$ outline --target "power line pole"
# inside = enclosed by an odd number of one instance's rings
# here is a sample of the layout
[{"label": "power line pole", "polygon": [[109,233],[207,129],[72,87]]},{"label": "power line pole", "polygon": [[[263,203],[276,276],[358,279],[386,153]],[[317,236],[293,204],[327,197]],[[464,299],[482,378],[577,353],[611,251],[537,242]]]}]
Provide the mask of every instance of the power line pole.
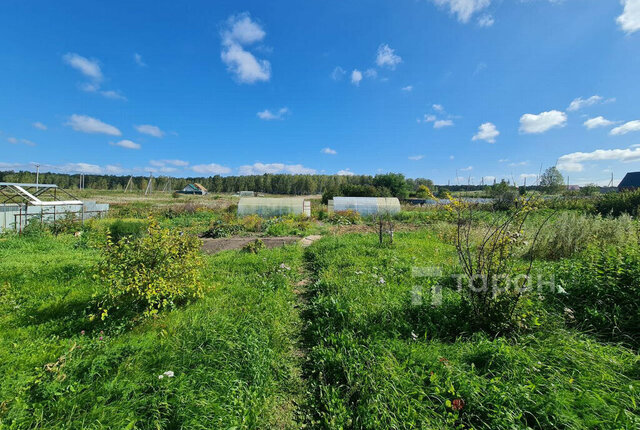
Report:
[{"label": "power line pole", "polygon": [[132,176],[131,175],[126,185],[124,192],[126,193],[128,191],[129,187],[133,188],[132,180]]},{"label": "power line pole", "polygon": [[152,193],[152,182],[153,178],[152,173],[150,173],[149,180],[145,191],[145,195]]},{"label": "power line pole", "polygon": [[36,163],[35,162],[36,170],[36,191],[38,191],[39,187],[38,188],[39,182],[39,170],[40,164]]}]

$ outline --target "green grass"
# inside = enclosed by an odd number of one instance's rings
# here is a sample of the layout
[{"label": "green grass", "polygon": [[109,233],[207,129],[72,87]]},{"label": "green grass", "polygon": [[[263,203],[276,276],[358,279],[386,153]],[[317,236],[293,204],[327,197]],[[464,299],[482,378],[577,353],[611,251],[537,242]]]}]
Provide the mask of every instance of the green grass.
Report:
[{"label": "green grass", "polygon": [[[311,324],[306,334],[310,355],[308,373],[315,397],[315,420],[323,428],[452,428],[458,426],[493,429],[530,428],[629,428],[640,426],[640,365],[636,354],[620,346],[607,346],[560,325],[552,325],[553,315],[538,330],[530,330],[517,337],[492,339],[480,334],[465,333],[466,321],[456,292],[445,290],[442,306],[432,306],[429,293],[433,280],[412,277],[411,266],[442,264],[445,274],[455,268],[454,250],[426,233],[397,234],[395,247],[379,248],[374,235],[331,237],[314,244],[307,254],[316,279],[309,311]],[[423,286],[425,302],[421,305],[412,303],[411,291],[417,286]],[[465,403],[461,410],[455,410],[453,406],[461,400]]]},{"label": "green grass", "polygon": [[[293,247],[260,252],[256,255],[228,252],[207,258],[206,278],[210,289],[205,298],[195,303],[133,326],[119,321],[90,322],[86,316],[92,311],[93,295],[98,294],[90,270],[99,255],[90,250],[73,248],[77,240],[67,235],[56,238],[45,236],[40,238],[13,238],[0,242],[0,373],[0,428],[297,428],[294,404],[303,396],[298,359],[295,350],[300,321],[294,309],[295,299],[291,286],[299,276],[301,249]],[[174,371],[175,377],[158,379],[166,371]]]}]

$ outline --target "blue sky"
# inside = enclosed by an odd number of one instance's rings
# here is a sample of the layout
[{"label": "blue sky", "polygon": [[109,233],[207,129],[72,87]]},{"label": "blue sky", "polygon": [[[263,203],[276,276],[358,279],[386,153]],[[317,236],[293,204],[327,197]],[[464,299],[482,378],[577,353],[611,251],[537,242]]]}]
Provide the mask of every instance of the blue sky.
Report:
[{"label": "blue sky", "polygon": [[93,173],[194,175],[271,173],[373,174],[390,171],[452,183],[506,178],[533,183],[541,168],[556,164],[575,183],[608,183],[613,172],[617,181],[628,171],[640,169],[640,0],[438,0],[354,1],[334,0],[282,1],[132,1],[124,2],[3,0],[0,11],[0,169],[33,169],[32,162],[42,163],[44,170]]}]

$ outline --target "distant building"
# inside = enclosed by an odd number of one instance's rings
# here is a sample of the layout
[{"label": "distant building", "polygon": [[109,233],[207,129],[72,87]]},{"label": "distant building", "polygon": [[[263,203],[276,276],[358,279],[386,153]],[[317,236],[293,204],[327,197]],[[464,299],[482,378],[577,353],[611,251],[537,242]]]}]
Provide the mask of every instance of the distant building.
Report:
[{"label": "distant building", "polygon": [[205,187],[198,183],[191,183],[193,184],[189,184],[177,193],[186,194],[192,194],[205,195],[209,192],[208,191]]},{"label": "distant building", "polygon": [[333,199],[328,201],[328,213],[330,214],[334,212],[346,211],[350,210],[358,213],[361,215],[374,215],[379,213],[388,214],[395,214],[401,212],[401,206],[399,200],[394,197],[334,197]]},{"label": "distant building", "polygon": [[640,188],[640,172],[628,172],[618,186],[618,191],[635,190]]}]

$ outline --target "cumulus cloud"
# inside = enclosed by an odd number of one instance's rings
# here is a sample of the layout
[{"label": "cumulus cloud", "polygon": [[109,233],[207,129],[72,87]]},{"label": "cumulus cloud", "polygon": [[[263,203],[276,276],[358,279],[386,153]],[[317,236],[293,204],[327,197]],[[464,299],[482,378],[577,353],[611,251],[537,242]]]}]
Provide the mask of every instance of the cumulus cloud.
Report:
[{"label": "cumulus cloud", "polygon": [[424,158],[424,155],[413,155],[408,157],[409,160],[416,161],[420,160]]},{"label": "cumulus cloud", "polygon": [[435,111],[442,112],[444,111],[444,107],[440,104],[433,104],[432,107]]},{"label": "cumulus cloud", "polygon": [[614,122],[606,119],[602,116],[598,116],[598,117],[591,118],[585,121],[583,124],[587,129],[591,129],[601,127],[606,127],[614,124]]},{"label": "cumulus cloud", "polygon": [[13,137],[8,137],[7,140],[10,143],[16,145],[22,144],[28,146],[36,146],[36,143],[24,138],[20,139]]},{"label": "cumulus cloud", "polygon": [[492,15],[488,14],[484,14],[477,19],[477,23],[479,27],[489,27],[493,25],[495,21]]},{"label": "cumulus cloud", "polygon": [[92,117],[84,115],[73,114],[65,125],[72,127],[76,131],[92,134],[105,134],[115,136],[120,136],[122,135],[121,131],[117,128]]},{"label": "cumulus cloud", "polygon": [[576,111],[586,107],[594,105],[603,101],[603,97],[595,95],[585,99],[578,97],[572,101],[567,109],[569,111]]},{"label": "cumulus cloud", "polygon": [[471,171],[473,168],[473,166],[469,166],[465,168],[461,168],[460,171]]},{"label": "cumulus cloud", "polygon": [[489,6],[491,2],[490,0],[431,0],[437,5],[441,7],[448,8],[450,13],[456,16],[459,22],[466,23],[470,20],[473,15]]},{"label": "cumulus cloud", "polygon": [[487,122],[480,125],[478,131],[472,138],[473,141],[480,140],[484,140],[490,143],[496,143],[496,138],[500,133],[492,122]]},{"label": "cumulus cloud", "polygon": [[342,67],[338,66],[336,67],[335,67],[331,74],[331,78],[336,81],[339,81],[343,79],[346,73],[346,72]]},{"label": "cumulus cloud", "polygon": [[337,151],[331,148],[327,147],[326,147],[321,150],[322,153],[330,155],[336,155],[337,153]]},{"label": "cumulus cloud", "polygon": [[339,170],[336,174],[339,176],[353,176],[356,174],[353,172],[348,168],[345,169]]},{"label": "cumulus cloud", "polygon": [[268,109],[257,113],[257,115],[260,119],[267,120],[281,120],[285,118],[290,112],[287,107],[283,107],[274,113]]},{"label": "cumulus cloud", "polygon": [[268,81],[271,76],[271,66],[268,60],[258,59],[244,47],[263,40],[266,34],[260,25],[253,21],[248,13],[230,16],[225,27],[221,34],[222,44],[221,59],[226,64],[228,69],[240,83],[254,83],[260,81]]},{"label": "cumulus cloud", "polygon": [[356,69],[354,69],[351,74],[351,83],[357,86],[359,86],[360,81],[364,78],[363,77],[362,72]]},{"label": "cumulus cloud", "polygon": [[274,174],[279,173],[302,174],[315,174],[317,170],[308,168],[300,164],[289,165],[282,163],[269,163],[267,164],[258,162],[251,165],[244,165],[239,167],[238,171],[240,175],[261,175],[267,173]]},{"label": "cumulus cloud", "polygon": [[104,78],[100,67],[97,60],[91,60],[79,55],[75,53],[67,53],[62,57],[66,64],[77,70],[87,77],[92,79],[96,81],[100,81]]},{"label": "cumulus cloud", "polygon": [[31,124],[33,127],[42,130],[47,130],[47,126],[44,124],[40,122],[35,122]]},{"label": "cumulus cloud", "polygon": [[393,70],[396,66],[402,62],[402,58],[396,54],[394,49],[390,48],[389,44],[382,44],[378,47],[376,59],[376,64],[380,67],[386,67]]},{"label": "cumulus cloud", "polygon": [[628,34],[630,34],[640,30],[640,0],[622,0],[623,7],[623,12],[616,20],[621,29]]},{"label": "cumulus cloud", "polygon": [[161,138],[165,135],[165,132],[158,127],[153,125],[145,124],[141,124],[143,125],[135,125],[134,128],[140,133],[149,135],[154,137]]},{"label": "cumulus cloud", "polygon": [[640,147],[632,149],[600,149],[590,152],[576,152],[564,155],[558,159],[557,168],[566,171],[582,171],[584,167],[582,163],[590,161],[595,161],[610,160],[624,162],[632,162],[640,160]]},{"label": "cumulus cloud", "polygon": [[201,164],[192,166],[193,171],[200,174],[217,175],[229,174],[232,170],[228,167],[224,166],[214,163],[208,164]]},{"label": "cumulus cloud", "polygon": [[539,114],[524,114],[520,119],[520,133],[536,134],[545,132],[552,128],[558,127],[562,127],[566,125],[567,118],[566,113],[555,110],[550,110],[552,111],[543,112]]},{"label": "cumulus cloud", "polygon": [[106,90],[104,91],[100,91],[100,94],[106,98],[116,100],[120,100],[127,101],[127,98],[118,91],[110,90]]},{"label": "cumulus cloud", "polygon": [[402,87],[401,90],[405,92],[411,92],[413,90],[413,86],[411,85],[407,85],[409,86]]},{"label": "cumulus cloud", "polygon": [[454,125],[454,122],[452,120],[446,119],[448,120],[436,120],[434,123],[433,127],[436,129],[452,126]]},{"label": "cumulus cloud", "polygon": [[614,128],[610,131],[610,135],[622,135],[626,134],[630,132],[640,131],[640,120],[633,120],[635,121],[630,121],[623,124],[619,126]]},{"label": "cumulus cloud", "polygon": [[168,165],[170,165],[180,167],[185,167],[189,165],[189,162],[187,161],[176,159],[165,159],[163,160],[150,160],[149,164],[156,167],[162,167]]},{"label": "cumulus cloud", "polygon": [[117,142],[110,142],[111,145],[117,146],[129,149],[140,149],[141,145],[130,140],[125,139]]}]

